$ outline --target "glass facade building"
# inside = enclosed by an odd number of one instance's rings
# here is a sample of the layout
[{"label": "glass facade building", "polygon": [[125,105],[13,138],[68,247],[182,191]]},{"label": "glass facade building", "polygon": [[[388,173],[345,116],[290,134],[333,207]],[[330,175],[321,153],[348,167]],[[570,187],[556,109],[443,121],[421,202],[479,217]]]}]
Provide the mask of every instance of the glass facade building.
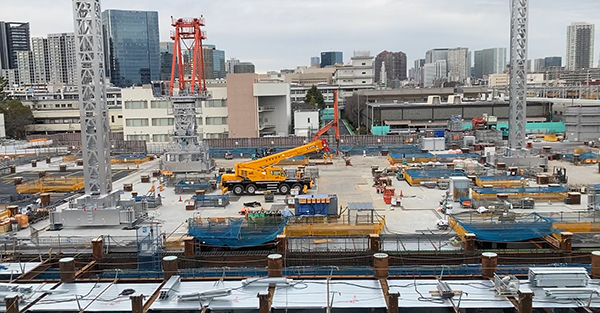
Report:
[{"label": "glass facade building", "polygon": [[327,66],[331,66],[337,63],[343,63],[343,53],[338,51],[330,51],[328,52],[321,52],[321,60],[320,67],[322,68]]},{"label": "glass facade building", "polygon": [[105,10],[102,14],[106,75],[115,86],[122,87],[127,87],[137,84],[147,84],[154,80],[158,80],[160,76],[160,63],[159,41],[158,12],[152,11],[139,11]]}]

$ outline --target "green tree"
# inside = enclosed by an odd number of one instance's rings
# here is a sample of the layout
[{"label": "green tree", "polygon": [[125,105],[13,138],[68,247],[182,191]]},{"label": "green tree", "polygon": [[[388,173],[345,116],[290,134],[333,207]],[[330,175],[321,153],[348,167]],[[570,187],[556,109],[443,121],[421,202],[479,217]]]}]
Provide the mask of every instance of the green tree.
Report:
[{"label": "green tree", "polygon": [[325,102],[322,94],[317,88],[314,84],[307,92],[306,96],[305,97],[304,102],[309,104],[321,110],[325,109]]},{"label": "green tree", "polygon": [[33,116],[32,112],[29,107],[23,105],[20,101],[16,100],[8,100],[0,104],[0,113],[4,114],[6,136],[10,138],[17,139],[25,139],[27,134],[27,126],[33,123]]}]

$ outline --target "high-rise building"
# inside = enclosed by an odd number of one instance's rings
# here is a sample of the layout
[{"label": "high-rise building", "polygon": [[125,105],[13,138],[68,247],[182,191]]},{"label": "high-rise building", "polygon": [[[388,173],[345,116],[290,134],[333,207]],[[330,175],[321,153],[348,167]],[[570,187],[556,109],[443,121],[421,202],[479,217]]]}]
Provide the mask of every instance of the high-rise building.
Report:
[{"label": "high-rise building", "polygon": [[[159,42],[160,61],[159,78],[161,81],[169,81],[171,77],[172,67],[172,60],[173,56],[174,42]],[[175,74],[177,76],[177,69]]]},{"label": "high-rise building", "polygon": [[539,58],[541,59],[535,59],[534,62],[533,72],[539,72],[543,71],[546,66],[545,65],[545,59],[543,58]]},{"label": "high-rise building", "polygon": [[30,51],[30,34],[29,23],[25,22],[8,22],[0,21],[0,69],[17,69],[17,51]]},{"label": "high-rise building", "polygon": [[558,56],[553,56],[555,57],[546,57],[544,60],[544,66],[545,68],[554,67],[561,67],[562,65],[562,57]]},{"label": "high-rise building", "polygon": [[482,78],[486,77],[491,74],[498,74],[503,73],[506,67],[506,48],[492,48],[488,49],[480,50],[474,52],[474,77],[478,78]]},{"label": "high-rise building", "polygon": [[414,61],[414,77],[412,77],[417,83],[418,81],[419,86],[423,86],[424,80],[424,71],[425,59],[418,59]]},{"label": "high-rise building", "polygon": [[[402,81],[407,79],[407,58],[405,53],[400,51],[399,52],[383,51],[376,56],[374,64],[375,68],[374,76],[375,80],[378,84],[385,84],[386,86],[390,86],[392,81]],[[381,81],[382,73],[382,63],[385,63],[386,81]]]},{"label": "high-rise building", "polygon": [[235,73],[234,69],[235,65],[239,64],[240,62],[238,59],[234,58],[230,58],[230,59],[226,61],[226,67],[227,73]]},{"label": "high-rise building", "polygon": [[310,62],[310,66],[313,67],[320,67],[320,57],[318,56],[314,57],[311,57]]},{"label": "high-rise building", "polygon": [[18,76],[18,85],[31,85],[34,77],[33,66],[33,62],[32,55],[31,51],[17,51],[16,54],[17,58],[16,60]]},{"label": "high-rise building", "polygon": [[213,49],[210,45],[206,46],[203,45],[202,50],[202,54],[204,66],[205,76],[206,79],[214,79],[214,62]]},{"label": "high-rise building", "polygon": [[60,33],[56,34],[49,34],[47,39],[48,45],[49,75],[49,82],[60,82],[72,85],[76,84],[78,80],[76,59],[75,38],[74,33]]},{"label": "high-rise building", "polygon": [[239,63],[234,65],[234,73],[238,74],[239,73],[255,73],[255,66],[253,63],[249,62],[239,62]]},{"label": "high-rise building", "polygon": [[321,58],[320,67],[322,68],[328,66],[332,66],[338,63],[343,63],[343,53],[338,51],[330,51],[328,52],[321,52]]},{"label": "high-rise building", "polygon": [[104,40],[105,66],[107,70],[107,76],[114,85],[120,87],[127,87],[137,84],[146,84],[159,79],[160,67],[158,12],[152,11],[139,11],[105,10],[102,14]]},{"label": "high-rise building", "polygon": [[432,63],[425,63],[423,72],[424,80],[423,87],[432,87],[440,84],[437,83],[447,79],[447,64],[446,60],[438,60]]},{"label": "high-rise building", "polygon": [[50,82],[50,74],[48,40],[42,37],[35,37],[31,39],[32,67],[33,65],[33,82],[37,84],[42,84]]},{"label": "high-rise building", "polygon": [[[213,71],[212,78],[215,79],[222,79],[226,78],[225,57],[225,51],[216,49],[215,45],[205,44],[207,45],[203,45],[203,48],[207,48],[213,50],[208,53],[212,55],[212,61],[209,62],[212,63],[212,73]],[[205,61],[205,71],[208,71],[208,69]],[[210,76],[207,73],[207,80]]]},{"label": "high-rise building", "polygon": [[444,48],[438,49],[440,48],[436,49],[427,50],[425,58],[426,63],[434,63],[439,60],[448,60],[448,51],[449,49]]},{"label": "high-rise building", "polygon": [[591,68],[593,65],[593,54],[594,46],[595,26],[596,25],[582,22],[575,22],[568,26],[567,33],[567,50],[566,59],[567,57],[566,65],[567,69],[574,70],[584,68]]},{"label": "high-rise building", "polygon": [[459,47],[457,48],[453,48],[448,50],[448,59],[447,63],[448,69],[448,80],[456,82],[464,82],[468,76],[470,78],[470,66],[471,68],[470,53],[468,48]]}]

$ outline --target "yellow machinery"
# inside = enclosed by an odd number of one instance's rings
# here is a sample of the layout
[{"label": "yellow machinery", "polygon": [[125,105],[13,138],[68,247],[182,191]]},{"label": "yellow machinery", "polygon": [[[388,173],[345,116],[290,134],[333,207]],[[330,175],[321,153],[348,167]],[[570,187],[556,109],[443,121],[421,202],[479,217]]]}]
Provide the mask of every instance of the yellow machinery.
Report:
[{"label": "yellow machinery", "polygon": [[317,139],[307,144],[255,160],[242,163],[236,163],[234,167],[234,173],[227,173],[222,175],[221,180],[221,187],[233,191],[234,194],[239,195],[246,193],[253,194],[259,190],[269,190],[276,191],[282,194],[288,194],[292,188],[296,188],[303,190],[306,185],[307,189],[312,187],[312,179],[307,177],[288,177],[284,169],[278,166],[280,161],[293,157],[307,154],[312,152],[325,151],[330,151],[326,139]]}]

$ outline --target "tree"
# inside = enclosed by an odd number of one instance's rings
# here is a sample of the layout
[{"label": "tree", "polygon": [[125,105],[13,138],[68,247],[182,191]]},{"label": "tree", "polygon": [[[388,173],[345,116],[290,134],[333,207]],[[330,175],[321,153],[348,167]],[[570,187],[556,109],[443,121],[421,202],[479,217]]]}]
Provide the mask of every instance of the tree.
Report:
[{"label": "tree", "polygon": [[317,88],[314,84],[307,92],[307,93],[305,97],[304,102],[309,104],[321,110],[325,109],[325,102],[322,94]]},{"label": "tree", "polygon": [[33,123],[33,115],[31,109],[28,107],[23,105],[20,101],[16,100],[8,100],[0,104],[0,113],[4,115],[6,134],[7,137],[15,139],[25,139],[27,134],[26,127]]}]

